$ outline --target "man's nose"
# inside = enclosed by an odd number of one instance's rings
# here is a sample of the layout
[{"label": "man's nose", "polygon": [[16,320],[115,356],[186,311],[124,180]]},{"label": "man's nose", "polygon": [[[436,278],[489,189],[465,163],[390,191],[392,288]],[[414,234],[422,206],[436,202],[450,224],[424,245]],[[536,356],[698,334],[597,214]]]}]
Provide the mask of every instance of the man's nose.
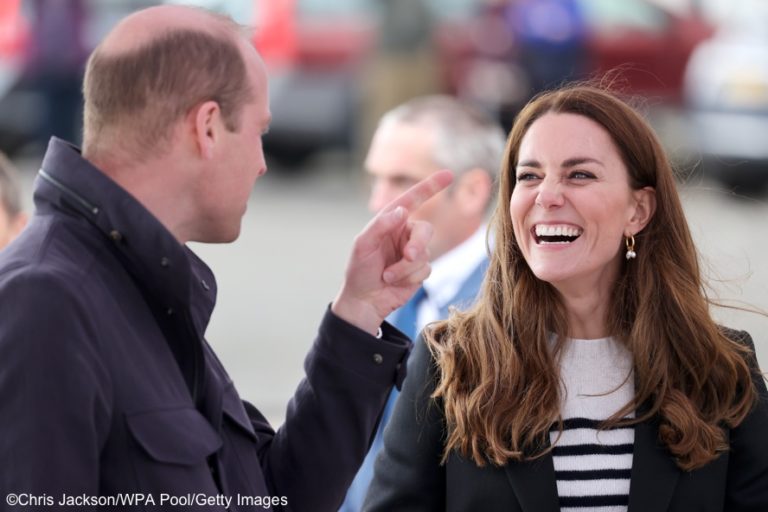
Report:
[{"label": "man's nose", "polygon": [[369,211],[373,213],[377,213],[398,196],[393,187],[381,183],[377,183],[373,185],[369,199],[368,204]]}]

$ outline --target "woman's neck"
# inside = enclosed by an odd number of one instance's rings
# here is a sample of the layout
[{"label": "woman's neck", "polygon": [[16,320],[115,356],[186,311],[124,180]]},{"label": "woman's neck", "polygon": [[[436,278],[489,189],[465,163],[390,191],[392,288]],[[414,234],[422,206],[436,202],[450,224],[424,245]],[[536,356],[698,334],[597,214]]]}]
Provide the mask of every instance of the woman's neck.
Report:
[{"label": "woman's neck", "polygon": [[607,325],[608,303],[608,297],[596,290],[591,290],[581,293],[561,294],[568,318],[569,337],[580,339],[597,339],[611,336]]}]

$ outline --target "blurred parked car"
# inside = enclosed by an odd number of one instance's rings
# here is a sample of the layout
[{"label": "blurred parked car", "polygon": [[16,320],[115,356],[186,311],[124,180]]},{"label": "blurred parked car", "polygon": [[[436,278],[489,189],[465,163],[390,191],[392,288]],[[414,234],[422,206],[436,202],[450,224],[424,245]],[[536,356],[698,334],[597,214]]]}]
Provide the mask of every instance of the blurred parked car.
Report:
[{"label": "blurred parked car", "polygon": [[[274,0],[267,2],[253,2],[252,22],[257,28],[254,40],[271,69],[271,106],[275,119],[264,144],[274,153],[300,160],[317,150],[331,147],[354,148],[368,141],[359,141],[360,131],[358,116],[363,98],[360,81],[365,62],[374,50],[377,38],[377,0]],[[648,95],[661,101],[680,102],[685,65],[694,47],[713,33],[713,27],[694,11],[679,13],[646,0],[577,0],[586,24],[587,73],[596,76],[618,67],[623,68],[619,76],[620,85],[626,93]],[[442,91],[463,97],[495,113],[508,125],[521,105],[534,93],[518,59],[516,37],[505,15],[505,2],[485,0],[428,0],[434,20],[433,31],[434,46]]]},{"label": "blurred parked car", "polygon": [[[363,79],[370,59],[377,48],[380,8],[384,0],[275,0],[270,3],[255,1],[253,24],[256,28],[253,40],[270,70],[270,97],[273,120],[264,144],[270,153],[290,162],[297,163],[319,150],[334,148],[353,150],[365,145],[361,114],[366,100]],[[457,78],[464,61],[470,54],[470,23],[478,0],[428,0],[426,4],[431,14],[439,87],[444,93],[458,90]],[[424,70],[414,69],[413,74]]]},{"label": "blurred parked car", "polygon": [[678,102],[682,100],[683,80],[686,64],[694,48],[714,34],[714,27],[695,10],[676,11],[647,0],[579,0],[589,30],[588,39],[590,66],[592,72],[598,75],[619,67],[624,68],[621,75],[626,84],[628,94],[638,94],[665,101]]},{"label": "blurred parked car", "polygon": [[768,3],[763,0],[746,1],[734,2],[732,15],[724,20],[722,28],[715,37],[704,43],[694,51],[686,70],[685,93],[696,151],[701,154],[704,172],[718,179],[730,188],[749,193],[758,192],[768,187]]},{"label": "blurred parked car", "polygon": [[[255,26],[254,40],[270,70],[271,108],[275,118],[264,143],[270,152],[298,161],[319,150],[336,147],[349,150],[364,145],[359,117],[364,99],[362,80],[378,40],[378,9],[386,0],[165,0],[179,3],[196,4],[232,15],[238,22]],[[711,34],[711,27],[694,15],[680,15],[645,0],[578,0],[586,21],[589,70],[600,73],[620,65],[627,66],[622,75],[626,91],[674,100],[679,98],[683,65],[694,45]],[[517,59],[515,34],[504,18],[504,0],[425,0],[433,17],[433,36],[439,90],[467,98],[510,119],[517,109],[533,92]],[[0,147],[4,147],[4,127],[17,136],[39,129],[41,112],[39,96],[17,83],[13,66],[5,66],[5,57],[0,65]],[[91,48],[121,16],[133,10],[162,0],[89,0],[87,39]],[[10,6],[24,5],[24,0],[1,0],[0,5],[0,28]],[[3,80],[13,85],[3,92]],[[0,32],[0,51],[4,49]]]}]

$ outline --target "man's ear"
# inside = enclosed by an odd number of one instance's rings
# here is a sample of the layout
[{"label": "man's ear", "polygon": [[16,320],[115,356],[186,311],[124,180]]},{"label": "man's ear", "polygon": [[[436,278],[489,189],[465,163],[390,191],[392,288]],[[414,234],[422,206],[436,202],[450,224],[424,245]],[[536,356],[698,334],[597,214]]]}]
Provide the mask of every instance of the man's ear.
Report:
[{"label": "man's ear", "polygon": [[628,234],[638,234],[649,223],[655,212],[656,208],[656,196],[654,187],[644,187],[644,188],[632,191],[635,204],[634,212],[628,223],[626,230]]},{"label": "man's ear", "polygon": [[197,106],[192,112],[193,128],[194,136],[197,148],[201,156],[206,159],[212,158],[215,146],[221,136],[221,131],[224,127],[222,121],[220,108],[217,102],[213,101],[207,101]]},{"label": "man's ear", "polygon": [[461,209],[467,216],[484,215],[492,195],[493,181],[489,173],[482,169],[478,168],[474,168],[462,174],[449,192],[450,193],[456,195],[456,207]]}]

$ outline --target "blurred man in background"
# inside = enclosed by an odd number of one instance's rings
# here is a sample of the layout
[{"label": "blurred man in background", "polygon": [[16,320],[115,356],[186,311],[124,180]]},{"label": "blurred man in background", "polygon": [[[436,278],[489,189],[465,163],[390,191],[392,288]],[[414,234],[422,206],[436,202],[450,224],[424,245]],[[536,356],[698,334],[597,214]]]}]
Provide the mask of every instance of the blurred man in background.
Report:
[{"label": "blurred man in background", "polygon": [[[471,305],[478,293],[488,262],[485,219],[491,205],[496,172],[500,165],[505,143],[505,135],[500,126],[487,115],[449,96],[434,95],[413,99],[386,113],[379,122],[365,161],[365,169],[373,181],[368,208],[375,213],[412,185],[439,169],[449,169],[455,173],[454,184],[425,203],[411,216],[433,224],[434,234],[429,246],[432,272],[411,300],[388,317],[389,321],[413,339],[426,324],[447,317],[451,306],[462,308]],[[341,512],[359,512],[373,475],[373,462],[382,445],[382,433],[398,394],[397,390],[392,391],[371,448],[347,495]]]},{"label": "blurred man in background", "polygon": [[22,210],[22,206],[21,193],[17,173],[14,167],[4,154],[0,153],[0,250],[7,245],[18,235],[27,223],[27,216]]}]

